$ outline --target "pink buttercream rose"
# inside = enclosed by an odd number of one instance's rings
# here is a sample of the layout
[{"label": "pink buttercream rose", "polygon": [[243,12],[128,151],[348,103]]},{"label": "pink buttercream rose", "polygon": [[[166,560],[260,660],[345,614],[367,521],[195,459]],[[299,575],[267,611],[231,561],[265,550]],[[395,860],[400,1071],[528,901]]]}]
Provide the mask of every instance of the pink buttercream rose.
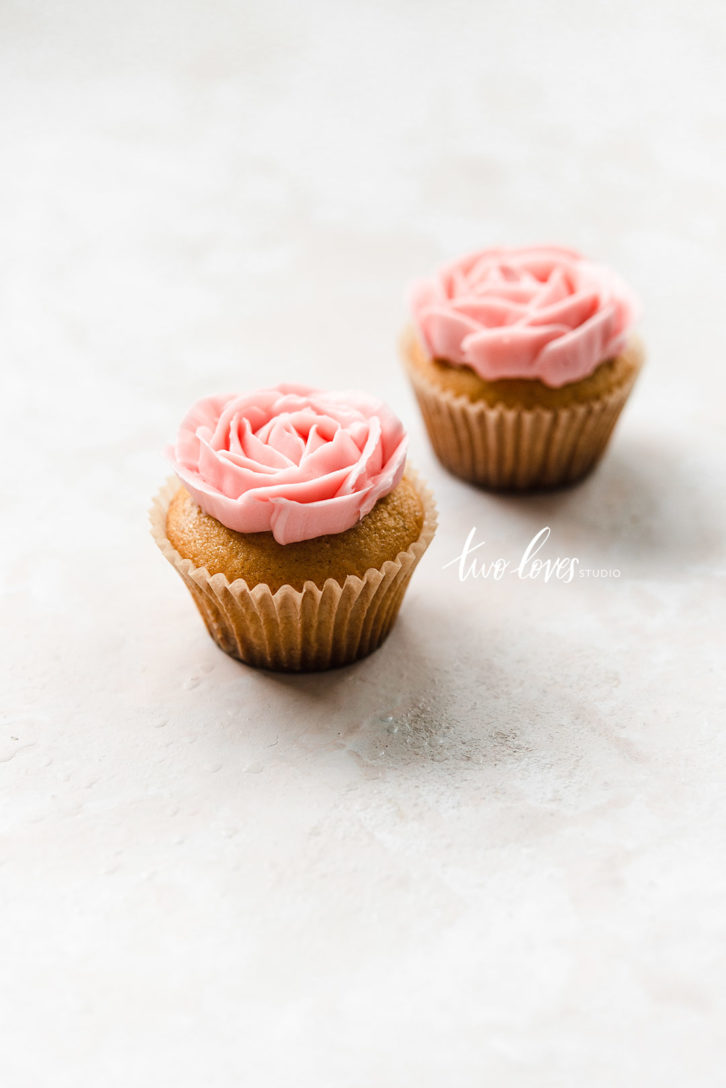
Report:
[{"label": "pink buttercream rose", "polygon": [[178,476],[202,509],[229,528],[244,533],[271,531],[278,542],[283,544],[346,531],[370,511],[378,500],[396,487],[404,472],[407,440],[402,423],[383,403],[360,393],[330,393],[298,385],[286,384],[248,394],[211,396],[197,402],[182,421],[176,445],[167,451]]},{"label": "pink buttercream rose", "polygon": [[415,282],[409,298],[415,324],[431,356],[470,367],[486,380],[513,378],[539,379],[548,386],[558,387],[590,375],[600,363],[618,354],[623,348],[638,309],[634,294],[606,267],[590,262],[574,251],[557,247],[544,246],[518,249],[508,248],[490,249],[471,254],[442,269],[434,278]]}]

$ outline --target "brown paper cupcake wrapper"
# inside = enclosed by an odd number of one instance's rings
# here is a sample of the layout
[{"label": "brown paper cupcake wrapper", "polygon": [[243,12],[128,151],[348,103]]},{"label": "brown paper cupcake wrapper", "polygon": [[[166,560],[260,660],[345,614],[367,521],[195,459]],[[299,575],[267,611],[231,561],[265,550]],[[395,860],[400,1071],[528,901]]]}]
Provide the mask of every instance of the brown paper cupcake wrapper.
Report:
[{"label": "brown paper cupcake wrapper", "polygon": [[591,471],[602,456],[637,375],[637,371],[618,387],[586,403],[578,403],[556,408],[512,408],[475,402],[432,386],[411,366],[406,367],[434,450],[441,463],[455,475],[482,486],[502,490],[524,490],[556,487],[577,481]]},{"label": "brown paper cupcake wrapper", "polygon": [[328,578],[321,589],[309,580],[300,591],[285,584],[273,594],[264,583],[250,589],[242,578],[230,583],[222,573],[212,574],[181,557],[165,535],[168,506],[179,485],[176,478],[169,479],[155,499],[150,510],[151,532],[161,551],[178,572],[192,594],[211,636],[225,652],[251,665],[274,670],[293,671],[316,671],[344,665],[370,654],[384,641],[394,622],[411,575],[434,535],[437,523],[435,503],[429,489],[409,467],[406,474],[416,488],[424,507],[424,523],[418,539],[407,549],[378,568],[370,568],[362,578],[349,574],[342,585]]}]

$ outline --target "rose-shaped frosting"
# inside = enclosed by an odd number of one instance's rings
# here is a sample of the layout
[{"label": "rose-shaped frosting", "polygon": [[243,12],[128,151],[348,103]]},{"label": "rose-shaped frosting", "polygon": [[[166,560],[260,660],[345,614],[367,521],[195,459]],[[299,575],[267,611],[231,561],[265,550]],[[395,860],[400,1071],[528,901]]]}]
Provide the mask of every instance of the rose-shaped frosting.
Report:
[{"label": "rose-shaped frosting", "polygon": [[211,396],[198,401],[183,420],[175,446],[167,451],[177,474],[201,508],[230,529],[246,533],[271,531],[278,542],[284,544],[340,532],[351,528],[400,482],[405,467],[407,438],[401,421],[384,404],[361,393],[330,393],[298,385],[285,384],[247,394]]},{"label": "rose-shaped frosting", "polygon": [[486,380],[513,378],[537,379],[554,388],[587,377],[600,363],[618,354],[623,348],[638,307],[632,292],[606,267],[592,263],[570,249],[544,246],[519,249],[490,249],[471,254],[442,269],[434,278],[416,282],[411,291],[410,302],[415,324],[431,356],[453,363],[468,365]]}]

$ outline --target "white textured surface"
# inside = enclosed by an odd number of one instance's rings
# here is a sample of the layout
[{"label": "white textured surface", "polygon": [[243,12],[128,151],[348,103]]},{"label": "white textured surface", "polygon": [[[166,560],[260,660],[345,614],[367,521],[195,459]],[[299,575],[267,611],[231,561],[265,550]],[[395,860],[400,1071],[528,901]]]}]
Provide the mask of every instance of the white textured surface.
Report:
[{"label": "white textured surface", "polygon": [[[724,9],[720,3],[466,4],[209,4],[5,3],[0,13],[2,361],[4,661],[8,668],[0,734],[0,1022],[3,1088],[153,1085],[375,1087],[721,1085],[726,1054],[726,732],[723,719],[724,431]],[[167,472],[159,451],[196,395],[286,378],[377,390],[411,423],[412,459],[437,491],[442,523],[387,646],[359,666],[327,676],[292,678],[258,674],[224,657],[209,640],[182,585],[155,550],[145,527],[148,499]],[[394,351],[407,279],[476,244],[566,242],[614,265],[644,296],[649,363],[601,470],[579,489],[551,497],[495,499],[448,478],[432,459]],[[548,554],[578,555],[585,566],[621,568],[622,578],[549,585],[509,579],[462,584],[444,566],[475,524],[490,556],[514,558],[543,524],[553,527]]]}]

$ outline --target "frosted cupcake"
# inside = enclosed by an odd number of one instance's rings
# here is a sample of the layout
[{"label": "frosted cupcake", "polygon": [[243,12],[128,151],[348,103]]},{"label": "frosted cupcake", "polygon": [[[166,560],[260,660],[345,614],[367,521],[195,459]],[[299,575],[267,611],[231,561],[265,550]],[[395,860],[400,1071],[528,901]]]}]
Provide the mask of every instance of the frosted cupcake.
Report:
[{"label": "frosted cupcake", "polygon": [[151,514],[152,532],[163,553],[185,581],[213,638],[224,651],[252,665],[283,670],[318,670],[349,663],[377,649],[391,629],[410,578],[435,531],[435,509],[429,491],[406,465],[406,434],[400,421],[383,403],[360,393],[329,393],[297,385],[284,385],[247,394],[206,397],[195,404],[182,422],[176,444],[167,451],[180,481],[170,481],[155,501]]},{"label": "frosted cupcake", "polygon": [[638,306],[632,293],[608,268],[589,261],[570,249],[545,246],[519,249],[491,249],[471,254],[442,269],[435,277],[416,282],[410,292],[412,324],[403,337],[403,358],[433,446],[441,463],[454,474],[482,486],[508,490],[545,488],[575,482],[592,470],[602,455],[643,362],[643,349],[631,333]]}]

